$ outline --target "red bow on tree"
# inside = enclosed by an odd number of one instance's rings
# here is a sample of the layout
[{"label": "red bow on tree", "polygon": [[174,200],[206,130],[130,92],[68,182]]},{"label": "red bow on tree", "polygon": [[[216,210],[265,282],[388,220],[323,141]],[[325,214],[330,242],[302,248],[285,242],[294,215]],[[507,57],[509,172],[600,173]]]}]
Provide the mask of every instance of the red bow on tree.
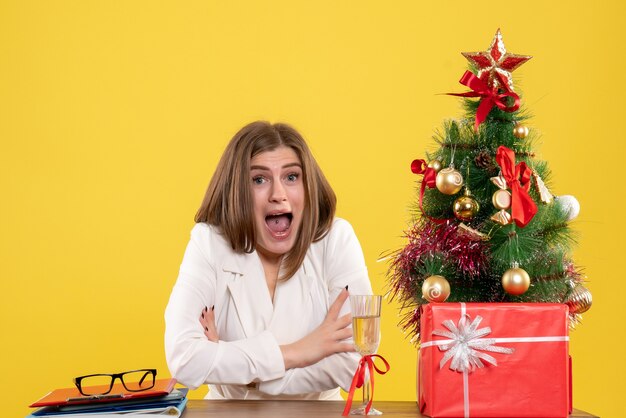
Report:
[{"label": "red bow on tree", "polygon": [[515,166],[515,152],[504,146],[500,146],[497,151],[496,157],[496,161],[501,168],[502,175],[506,181],[508,186],[511,190],[512,199],[511,202],[511,215],[516,224],[520,227],[526,226],[531,220],[537,212],[537,206],[528,193],[530,186],[530,182],[532,171],[523,161]]},{"label": "red bow on tree", "polygon": [[[362,356],[352,381],[345,408],[342,415],[346,416],[350,413],[350,409],[355,390],[357,388],[361,388],[365,382],[365,372],[369,369],[371,391],[371,395],[369,397],[369,401],[365,408],[365,414],[367,415],[370,411],[373,400],[374,390],[374,370],[380,374],[384,374],[388,372],[390,368],[389,364],[382,356],[375,354]],[[374,364],[373,359],[375,357],[380,358],[386,367],[384,371],[380,369]]]},{"label": "red bow on tree", "polygon": [[430,217],[424,212],[423,205],[423,198],[425,191],[425,187],[432,188],[436,187],[436,182],[437,172],[432,168],[428,166],[424,159],[417,159],[412,162],[411,167],[412,172],[416,174],[423,174],[424,176],[422,180],[421,185],[419,197],[419,206],[421,211],[423,215],[427,217],[437,224],[441,224],[446,223],[449,219],[435,219]]},{"label": "red bow on tree", "polygon": [[[498,88],[489,88],[486,82],[479,78],[470,71],[466,71],[459,82],[473,90],[472,92],[460,93],[447,93],[450,95],[465,97],[481,97],[481,99],[476,113],[475,124],[476,131],[479,126],[486,118],[493,107],[496,106],[504,111],[513,112],[519,109],[520,103],[520,99],[518,95],[512,91],[508,90],[503,93],[498,93]],[[514,99],[514,104],[511,106],[507,106],[504,100],[507,96]]]},{"label": "red bow on tree", "polygon": [[430,188],[434,188],[436,184],[436,180],[437,172],[433,168],[429,167],[426,162],[422,159],[417,159],[412,162],[411,167],[411,171],[416,174],[424,174],[423,183]]}]

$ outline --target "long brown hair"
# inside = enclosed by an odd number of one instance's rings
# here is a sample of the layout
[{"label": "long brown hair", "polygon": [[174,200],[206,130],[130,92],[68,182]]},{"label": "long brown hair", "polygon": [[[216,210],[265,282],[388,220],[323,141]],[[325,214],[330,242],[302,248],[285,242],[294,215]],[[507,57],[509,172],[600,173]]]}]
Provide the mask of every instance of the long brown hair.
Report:
[{"label": "long brown hair", "polygon": [[330,231],[336,208],[336,196],[315,160],[303,137],[291,126],[281,123],[272,124],[264,121],[256,121],[245,126],[233,137],[227,146],[210,181],[204,198],[195,218],[195,222],[204,222],[219,227],[235,252],[254,252],[256,243],[250,173],[250,162],[253,157],[263,152],[272,151],[281,146],[286,146],[294,150],[300,160],[302,166],[305,196],[305,204],[302,220],[294,246],[283,260],[281,280],[286,280],[292,277],[300,267],[311,244],[323,238]]}]

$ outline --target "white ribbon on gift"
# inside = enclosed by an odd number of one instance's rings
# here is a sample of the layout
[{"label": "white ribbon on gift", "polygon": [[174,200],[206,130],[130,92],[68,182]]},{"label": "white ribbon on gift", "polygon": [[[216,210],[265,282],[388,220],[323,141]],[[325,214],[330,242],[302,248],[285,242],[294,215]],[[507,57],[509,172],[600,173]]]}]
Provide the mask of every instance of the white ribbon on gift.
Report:
[{"label": "white ribbon on gift", "polygon": [[551,342],[569,341],[569,336],[522,337],[508,338],[482,338],[491,333],[491,327],[478,328],[482,320],[482,316],[478,316],[468,324],[470,318],[466,311],[466,304],[461,302],[461,315],[457,327],[452,320],[445,320],[442,324],[450,331],[442,330],[434,330],[431,334],[450,338],[445,340],[433,340],[420,344],[420,350],[433,346],[438,346],[441,351],[447,351],[440,363],[440,370],[452,358],[449,369],[463,373],[464,405],[464,417],[469,418],[469,390],[468,375],[476,368],[484,368],[483,360],[497,367],[497,362],[495,358],[483,351],[511,354],[515,352],[513,348],[501,347],[496,346],[497,343]]}]

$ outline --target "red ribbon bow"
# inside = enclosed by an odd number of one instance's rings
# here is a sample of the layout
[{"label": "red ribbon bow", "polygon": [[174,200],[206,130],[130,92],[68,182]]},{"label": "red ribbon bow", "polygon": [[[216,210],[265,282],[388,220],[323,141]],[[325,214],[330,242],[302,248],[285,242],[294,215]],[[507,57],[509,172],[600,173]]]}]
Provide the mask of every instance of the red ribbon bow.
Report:
[{"label": "red ribbon bow", "polygon": [[424,174],[423,183],[430,188],[435,187],[436,183],[436,178],[437,174],[435,170],[427,165],[424,159],[417,159],[412,162],[411,167],[411,171],[416,174]]},{"label": "red ribbon bow", "polygon": [[[486,82],[479,78],[470,71],[466,71],[459,82],[473,90],[472,92],[460,93],[447,93],[450,95],[465,97],[481,97],[481,99],[476,113],[475,124],[476,131],[479,125],[485,120],[491,109],[495,106],[506,112],[513,112],[519,109],[520,103],[520,97],[515,93],[508,90],[503,93],[498,93],[497,88],[490,89]],[[512,97],[514,100],[514,104],[508,107],[504,101],[505,97]]]},{"label": "red ribbon bow", "polygon": [[512,218],[518,226],[523,227],[527,225],[537,212],[537,206],[528,193],[530,186],[530,182],[532,171],[523,161],[515,166],[515,152],[504,146],[500,146],[497,151],[496,157],[496,161],[501,168],[502,175],[506,181],[512,195],[511,208]]},{"label": "red ribbon bow", "polygon": [[425,214],[423,207],[423,198],[425,191],[426,187],[430,188],[434,188],[436,186],[436,182],[437,172],[432,168],[428,166],[424,159],[417,159],[412,162],[411,167],[412,172],[416,174],[423,174],[424,176],[422,180],[420,192],[419,197],[419,206],[422,213],[432,221],[438,224],[442,224],[446,223],[450,219],[438,219],[432,218]]},{"label": "red ribbon bow", "polygon": [[[365,382],[365,374],[366,370],[369,370],[371,389],[371,394],[369,398],[369,401],[365,409],[366,416],[370,411],[373,400],[374,390],[374,370],[381,375],[387,373],[390,368],[389,364],[382,356],[375,354],[372,355],[367,355],[362,357],[360,361],[352,381],[346,405],[342,414],[343,416],[347,416],[350,412],[351,407],[354,394],[356,388],[361,388]],[[383,362],[386,368],[384,371],[378,368],[374,363],[373,358],[375,357],[380,358]]]}]

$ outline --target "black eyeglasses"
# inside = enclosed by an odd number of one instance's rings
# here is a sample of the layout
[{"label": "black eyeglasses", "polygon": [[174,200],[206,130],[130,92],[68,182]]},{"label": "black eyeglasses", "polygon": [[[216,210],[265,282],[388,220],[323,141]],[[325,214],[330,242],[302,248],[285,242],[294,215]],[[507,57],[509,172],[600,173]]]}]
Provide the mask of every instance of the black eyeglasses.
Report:
[{"label": "black eyeglasses", "polygon": [[110,393],[113,387],[115,379],[119,379],[126,390],[130,392],[138,392],[148,390],[154,387],[157,369],[140,369],[116,374],[96,374],[86,375],[74,378],[74,383],[81,394],[85,396],[96,395],[104,395]]}]

